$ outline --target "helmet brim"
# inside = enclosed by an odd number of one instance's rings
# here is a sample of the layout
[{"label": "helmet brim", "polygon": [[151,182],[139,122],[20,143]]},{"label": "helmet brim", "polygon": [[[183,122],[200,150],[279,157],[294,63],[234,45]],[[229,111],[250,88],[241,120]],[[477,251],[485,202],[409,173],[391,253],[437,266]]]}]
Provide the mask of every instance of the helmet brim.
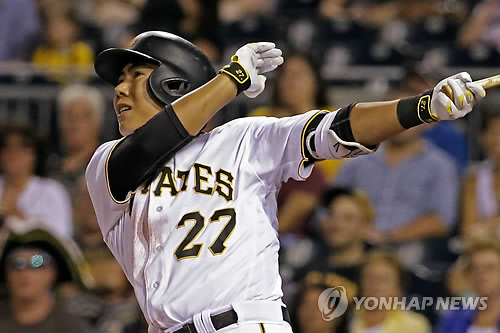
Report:
[{"label": "helmet brim", "polygon": [[118,85],[118,80],[122,70],[128,64],[155,64],[159,66],[162,65],[160,61],[143,53],[134,50],[117,48],[112,48],[102,51],[96,58],[94,66],[96,72],[100,78],[114,86]]}]

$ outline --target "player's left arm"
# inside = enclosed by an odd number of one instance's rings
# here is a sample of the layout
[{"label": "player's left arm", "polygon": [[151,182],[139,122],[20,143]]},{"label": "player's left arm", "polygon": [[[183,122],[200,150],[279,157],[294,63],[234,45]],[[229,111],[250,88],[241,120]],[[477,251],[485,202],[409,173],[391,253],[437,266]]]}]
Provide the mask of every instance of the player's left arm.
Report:
[{"label": "player's left arm", "polygon": [[[332,159],[348,157],[353,157],[372,152],[379,143],[412,127],[442,120],[453,120],[461,118],[470,112],[475,104],[486,96],[486,92],[479,84],[473,83],[468,73],[461,73],[445,79],[438,83],[435,88],[416,96],[390,101],[352,104],[324,116],[320,124],[308,134],[306,145],[314,159]],[[445,84],[449,85],[453,92],[453,100],[440,90]]]}]

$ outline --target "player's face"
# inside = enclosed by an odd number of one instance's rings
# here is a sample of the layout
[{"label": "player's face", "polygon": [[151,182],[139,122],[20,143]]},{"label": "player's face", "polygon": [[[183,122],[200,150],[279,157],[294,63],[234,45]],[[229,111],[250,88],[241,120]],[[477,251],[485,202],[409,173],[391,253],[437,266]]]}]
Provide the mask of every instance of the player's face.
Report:
[{"label": "player's face", "polygon": [[149,75],[158,67],[155,65],[138,65],[128,64],[122,71],[118,81],[118,85],[115,87],[114,106],[115,111],[119,125],[120,133],[125,136],[130,134],[135,130],[143,125],[163,108],[149,96],[147,89],[147,82]]}]

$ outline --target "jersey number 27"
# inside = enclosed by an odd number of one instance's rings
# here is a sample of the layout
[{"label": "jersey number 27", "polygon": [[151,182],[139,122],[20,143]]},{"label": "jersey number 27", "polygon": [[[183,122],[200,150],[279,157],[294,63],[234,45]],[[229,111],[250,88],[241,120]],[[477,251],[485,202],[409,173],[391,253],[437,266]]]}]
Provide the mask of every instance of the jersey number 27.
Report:
[{"label": "jersey number 27", "polygon": [[[175,252],[175,255],[178,260],[189,258],[194,258],[198,257],[203,244],[191,244],[205,226],[205,218],[198,211],[185,214],[178,223],[177,228],[185,227],[185,223],[188,221],[195,221],[195,223],[184,239],[177,248]],[[225,242],[231,234],[235,227],[236,223],[236,211],[232,208],[226,208],[215,211],[210,218],[210,223],[219,222],[221,218],[226,217],[230,218],[216,239],[209,248],[213,255],[220,255],[226,250]]]}]

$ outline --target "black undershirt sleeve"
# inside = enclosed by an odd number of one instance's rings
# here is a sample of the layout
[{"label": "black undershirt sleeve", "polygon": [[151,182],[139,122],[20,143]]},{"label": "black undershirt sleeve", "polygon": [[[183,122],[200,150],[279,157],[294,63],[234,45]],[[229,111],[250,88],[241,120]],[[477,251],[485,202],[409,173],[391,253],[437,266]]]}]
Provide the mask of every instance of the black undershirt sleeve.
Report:
[{"label": "black undershirt sleeve", "polygon": [[151,178],[162,164],[169,160],[173,155],[191,141],[193,138],[186,130],[175,113],[171,105],[168,105],[145,124],[119,142],[111,153],[108,162],[108,180],[111,193],[116,200],[123,201],[129,192],[136,190],[138,186]]}]

